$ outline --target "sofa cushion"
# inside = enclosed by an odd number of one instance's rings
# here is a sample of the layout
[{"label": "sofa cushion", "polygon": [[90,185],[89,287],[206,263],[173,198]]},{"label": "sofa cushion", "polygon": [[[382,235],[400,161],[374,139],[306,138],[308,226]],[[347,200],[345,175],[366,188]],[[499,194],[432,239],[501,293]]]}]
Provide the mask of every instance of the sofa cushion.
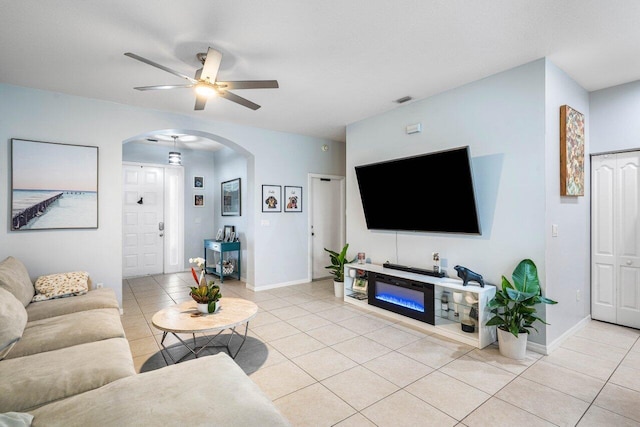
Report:
[{"label": "sofa cushion", "polygon": [[27,270],[23,263],[10,255],[1,262],[0,262],[0,286],[13,294],[23,305],[25,307],[30,303],[35,293],[35,290],[30,278]]},{"label": "sofa cushion", "polygon": [[74,272],[69,272],[52,274],[38,277],[34,285],[36,293],[31,301],[43,301],[51,299],[59,298],[82,295],[88,293],[89,273],[82,271],[76,271]]},{"label": "sofa cushion", "polygon": [[124,338],[125,334],[120,319],[119,310],[112,308],[105,308],[72,313],[36,321],[28,322],[21,339],[13,348],[6,359],[11,359],[86,343],[112,338]]},{"label": "sofa cushion", "polygon": [[136,375],[129,346],[126,338],[113,338],[104,340],[31,355],[14,359],[7,359],[0,362],[0,412],[32,412],[36,407],[104,386],[106,384],[124,377]]},{"label": "sofa cushion", "polygon": [[33,426],[91,426],[95,425],[120,427],[124,425],[154,426],[165,425],[204,426],[290,426],[289,422],[283,417],[272,402],[226,353],[219,353],[213,356],[202,357],[119,380],[98,389],[47,405],[30,412],[34,415]]},{"label": "sofa cushion", "polygon": [[5,289],[0,288],[0,360],[7,356],[13,347],[22,336],[27,322],[27,313],[24,306],[15,296]]},{"label": "sofa cushion", "polygon": [[119,307],[114,290],[110,288],[103,288],[92,290],[85,294],[71,298],[63,298],[31,303],[26,309],[29,322],[76,312],[104,308],[114,308],[119,309]]}]

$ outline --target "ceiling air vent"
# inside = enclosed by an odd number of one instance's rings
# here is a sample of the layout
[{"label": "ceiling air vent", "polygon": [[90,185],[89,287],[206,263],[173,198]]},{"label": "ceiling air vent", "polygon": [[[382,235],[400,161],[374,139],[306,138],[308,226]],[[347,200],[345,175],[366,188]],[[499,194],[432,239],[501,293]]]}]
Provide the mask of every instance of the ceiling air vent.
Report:
[{"label": "ceiling air vent", "polygon": [[409,101],[413,99],[411,96],[405,96],[395,100],[396,103],[401,104]]}]

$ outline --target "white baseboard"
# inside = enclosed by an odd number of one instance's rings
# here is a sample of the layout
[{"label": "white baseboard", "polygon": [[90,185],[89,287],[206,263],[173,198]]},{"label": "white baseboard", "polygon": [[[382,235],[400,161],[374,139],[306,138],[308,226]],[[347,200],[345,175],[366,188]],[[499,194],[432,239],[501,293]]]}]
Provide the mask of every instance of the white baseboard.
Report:
[{"label": "white baseboard", "polygon": [[305,279],[300,280],[268,285],[257,287],[251,284],[247,284],[246,286],[247,288],[256,292],[284,287],[301,284],[308,283],[309,281]]},{"label": "white baseboard", "polygon": [[546,345],[541,344],[528,341],[527,344],[527,349],[540,354],[548,355],[560,346],[565,341],[587,325],[591,320],[591,316],[589,315],[583,319],[559,337],[552,342]]}]

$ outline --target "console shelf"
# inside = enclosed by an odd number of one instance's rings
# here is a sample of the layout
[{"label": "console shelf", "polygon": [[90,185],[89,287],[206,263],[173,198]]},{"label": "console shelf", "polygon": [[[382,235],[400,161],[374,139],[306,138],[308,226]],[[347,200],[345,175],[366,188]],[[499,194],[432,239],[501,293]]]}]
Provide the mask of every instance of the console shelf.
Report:
[{"label": "console shelf", "polygon": [[[475,347],[484,348],[496,340],[496,327],[485,326],[490,314],[486,308],[487,303],[495,295],[496,287],[488,284],[483,287],[473,285],[463,286],[463,282],[457,278],[435,277],[402,270],[388,268],[375,264],[354,264],[345,265],[344,284],[345,288],[344,301],[357,306],[393,319],[402,321],[429,332],[433,332]],[[359,300],[349,296],[353,291],[352,287],[355,278],[350,275],[351,270],[377,273],[427,284],[432,284],[434,288],[433,306],[435,315],[435,325],[407,317],[369,304],[367,299]],[[476,317],[473,332],[466,332],[462,330],[461,321]],[[458,297],[462,292],[462,299],[458,304],[459,317],[454,316],[455,309],[453,295],[454,291]],[[441,300],[444,291],[448,296],[448,310],[443,312]]]}]

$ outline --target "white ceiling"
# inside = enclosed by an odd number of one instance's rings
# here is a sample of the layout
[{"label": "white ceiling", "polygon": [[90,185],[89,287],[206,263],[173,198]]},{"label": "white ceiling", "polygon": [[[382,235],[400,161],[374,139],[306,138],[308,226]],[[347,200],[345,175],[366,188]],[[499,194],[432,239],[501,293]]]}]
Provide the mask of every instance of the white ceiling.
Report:
[{"label": "white ceiling", "polygon": [[[589,91],[600,89],[640,79],[640,2],[634,0],[601,1],[597,0],[287,0],[162,0],[55,0],[0,0],[0,82],[42,89],[246,125],[345,141],[345,125],[398,107],[392,100],[408,95],[418,100],[545,56]],[[190,89],[140,92],[134,86],[186,83],[183,79],[123,55],[129,51],[190,76],[200,67],[195,55],[211,46],[223,52],[219,80],[249,80],[278,79],[280,89],[238,90],[234,92],[263,106],[256,112],[223,99],[210,99],[204,111],[193,111],[195,98]]]}]

